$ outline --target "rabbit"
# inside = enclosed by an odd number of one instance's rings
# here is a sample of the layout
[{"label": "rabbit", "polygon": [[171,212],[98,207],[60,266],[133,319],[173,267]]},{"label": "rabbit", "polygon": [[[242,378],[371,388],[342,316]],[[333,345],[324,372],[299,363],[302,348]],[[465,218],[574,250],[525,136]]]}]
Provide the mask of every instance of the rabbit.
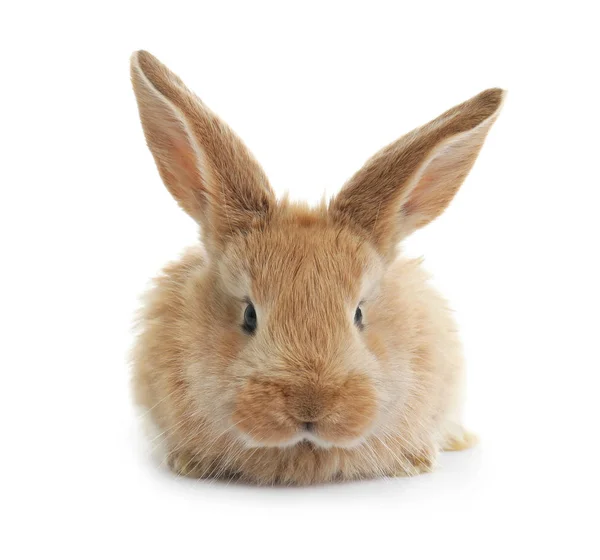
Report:
[{"label": "rabbit", "polygon": [[316,207],[277,199],[264,172],[240,139],[172,72],[148,52],[138,51],[131,56],[131,78],[146,141],[164,184],[182,209],[199,224],[201,242],[164,268],[145,297],[132,354],[133,395],[158,430],[165,447],[164,460],[175,474],[199,478],[238,480],[258,485],[301,485],[383,477],[409,476],[433,470],[439,451],[470,448],[477,439],[462,426],[461,414],[464,380],[462,351],[457,329],[445,300],[431,287],[420,261],[401,256],[400,241],[438,217],[448,206],[473,165],[505,98],[504,89],[486,90],[380,150],[332,198]]}]

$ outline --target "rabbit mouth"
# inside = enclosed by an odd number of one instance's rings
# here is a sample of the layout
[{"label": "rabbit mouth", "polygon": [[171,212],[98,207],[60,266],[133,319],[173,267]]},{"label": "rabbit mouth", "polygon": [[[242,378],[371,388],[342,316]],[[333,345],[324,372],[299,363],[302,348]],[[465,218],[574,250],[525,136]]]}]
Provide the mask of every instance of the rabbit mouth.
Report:
[{"label": "rabbit mouth", "polygon": [[345,439],[340,441],[331,441],[320,435],[314,426],[309,426],[301,430],[298,436],[300,438],[298,443],[305,443],[318,448],[327,449],[335,447],[342,448],[350,448],[358,446],[364,441],[365,437],[363,436]]},{"label": "rabbit mouth", "polygon": [[339,447],[343,448],[354,447],[360,444],[373,428],[378,412],[377,395],[368,376],[361,374],[344,375],[339,379],[302,379],[292,384],[288,381],[266,376],[257,376],[248,380],[242,390],[238,393],[231,418],[232,423],[244,442],[252,447],[290,447],[305,441],[321,448]]},{"label": "rabbit mouth", "polygon": [[302,429],[290,440],[290,444],[285,446],[285,447],[307,444],[312,447],[327,449],[335,446],[333,443],[316,434],[314,429]]},{"label": "rabbit mouth", "polygon": [[299,446],[306,446],[317,449],[323,449],[342,448],[346,449],[358,446],[364,442],[366,434],[358,437],[339,439],[335,441],[330,440],[318,433],[318,429],[313,426],[305,426],[304,423],[295,433],[288,437],[274,440],[256,440],[246,433],[238,431],[238,434],[246,446],[253,448],[279,448],[284,449]]}]

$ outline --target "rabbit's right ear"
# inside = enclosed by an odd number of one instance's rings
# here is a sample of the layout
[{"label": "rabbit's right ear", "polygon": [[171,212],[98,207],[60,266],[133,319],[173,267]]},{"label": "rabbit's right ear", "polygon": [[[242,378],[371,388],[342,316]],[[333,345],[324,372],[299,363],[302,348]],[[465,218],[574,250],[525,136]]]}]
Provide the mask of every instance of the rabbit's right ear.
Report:
[{"label": "rabbit's right ear", "polygon": [[391,260],[394,256],[397,243],[411,233],[439,216],[450,203],[475,162],[488,132],[498,116],[506,93],[500,89],[489,89],[444,113],[434,120],[402,137],[375,154],[346,184],[330,206],[330,214],[336,222],[354,228],[371,241],[383,256]]},{"label": "rabbit's right ear", "polygon": [[246,230],[262,220],[268,219],[275,205],[275,196],[262,169],[239,138],[187,88],[179,78],[149,53],[139,50],[131,56],[131,76],[145,136],[163,181],[170,192],[182,208],[201,225],[204,238],[212,248],[221,248],[231,234]]}]

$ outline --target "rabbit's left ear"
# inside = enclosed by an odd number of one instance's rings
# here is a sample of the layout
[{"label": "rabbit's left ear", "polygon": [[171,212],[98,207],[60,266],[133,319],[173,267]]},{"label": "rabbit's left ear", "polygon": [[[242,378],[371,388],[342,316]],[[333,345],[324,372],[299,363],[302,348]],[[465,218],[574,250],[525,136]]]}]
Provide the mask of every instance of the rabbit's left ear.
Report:
[{"label": "rabbit's left ear", "polygon": [[451,109],[426,125],[411,132],[377,153],[346,184],[330,206],[330,214],[338,223],[354,228],[372,241],[382,255],[391,259],[398,241],[439,216],[452,200],[474,163],[486,137],[500,110],[505,94],[502,89],[490,89]]},{"label": "rabbit's left ear", "polygon": [[221,249],[231,235],[248,230],[256,224],[267,220],[276,204],[275,196],[262,169],[237,135],[193,94],[176,75],[149,53],[140,50],[131,57],[131,78],[146,139],[164,183],[181,207],[200,224],[204,239],[211,250]]}]

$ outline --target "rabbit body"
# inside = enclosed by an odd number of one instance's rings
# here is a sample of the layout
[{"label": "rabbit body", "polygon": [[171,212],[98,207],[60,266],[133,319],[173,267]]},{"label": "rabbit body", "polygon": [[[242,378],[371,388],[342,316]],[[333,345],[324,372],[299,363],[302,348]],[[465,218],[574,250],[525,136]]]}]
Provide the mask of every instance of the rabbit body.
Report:
[{"label": "rabbit body", "polygon": [[501,104],[503,91],[489,89],[380,151],[328,203],[315,208],[275,198],[262,171],[240,140],[183,85],[182,81],[146,52],[132,56],[132,77],[146,138],[164,182],[183,209],[201,224],[202,243],[165,268],[145,297],[132,361],[135,398],[158,429],[171,468],[179,474],[198,477],[235,478],[261,484],[303,484],[384,476],[412,475],[433,469],[438,451],[463,449],[473,444],[475,438],[462,428],[463,364],[457,330],[445,301],[430,285],[419,261],[400,256],[397,245],[405,236],[435,218],[447,206],[470,169]]}]

